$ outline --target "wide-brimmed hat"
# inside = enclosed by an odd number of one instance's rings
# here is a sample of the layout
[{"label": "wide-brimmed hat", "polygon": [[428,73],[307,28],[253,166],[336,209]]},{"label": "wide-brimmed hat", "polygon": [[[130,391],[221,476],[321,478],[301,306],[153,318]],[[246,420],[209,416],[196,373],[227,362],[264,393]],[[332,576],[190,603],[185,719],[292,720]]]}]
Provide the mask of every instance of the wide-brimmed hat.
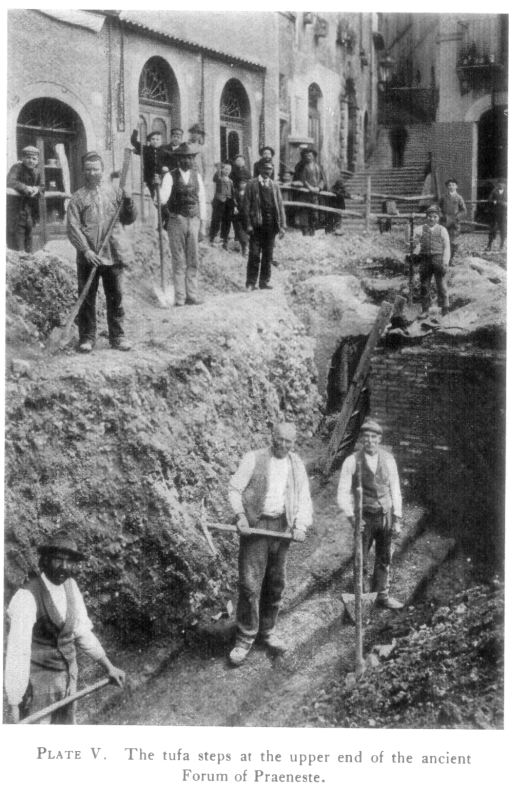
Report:
[{"label": "wide-brimmed hat", "polygon": [[426,214],[435,213],[441,215],[441,211],[440,207],[436,204],[431,204],[426,210]]},{"label": "wide-brimmed hat", "polygon": [[28,145],[29,146],[25,146],[22,150],[22,155],[25,154],[34,154],[39,156],[39,150],[38,148],[34,146]]},{"label": "wide-brimmed hat", "polygon": [[79,551],[75,540],[67,529],[59,529],[44,543],[38,547],[39,554],[50,554],[58,552],[66,552],[73,560],[78,561],[85,559],[85,555]]},{"label": "wide-brimmed hat", "polygon": [[366,432],[366,431],[375,433],[381,435],[383,434],[383,430],[380,424],[375,421],[376,420],[368,419],[364,421],[364,422],[360,430],[361,433]]},{"label": "wide-brimmed hat", "polygon": [[203,135],[205,135],[205,131],[202,126],[198,123],[196,123],[191,126],[188,130],[189,133],[197,133]]},{"label": "wide-brimmed hat", "polygon": [[269,145],[263,145],[259,150],[260,157],[261,156],[263,156],[263,152],[264,150],[268,150],[271,152],[272,158],[275,154],[275,152],[273,148]]},{"label": "wide-brimmed hat", "polygon": [[180,144],[180,146],[173,152],[177,156],[196,156],[198,152],[192,148],[187,142]]}]

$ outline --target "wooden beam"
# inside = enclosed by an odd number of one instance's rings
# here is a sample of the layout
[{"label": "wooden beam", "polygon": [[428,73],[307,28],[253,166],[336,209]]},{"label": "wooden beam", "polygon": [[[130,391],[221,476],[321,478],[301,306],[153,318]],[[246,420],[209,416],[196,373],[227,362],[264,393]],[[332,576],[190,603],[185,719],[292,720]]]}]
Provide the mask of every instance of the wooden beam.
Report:
[{"label": "wooden beam", "polygon": [[330,440],[323,460],[322,467],[324,475],[328,475],[331,470],[338,452],[344,440],[347,428],[352,417],[362,390],[368,377],[372,354],[394,311],[402,309],[405,301],[402,297],[397,297],[394,306],[387,302],[382,303],[374,325],[370,333],[345,399]]}]

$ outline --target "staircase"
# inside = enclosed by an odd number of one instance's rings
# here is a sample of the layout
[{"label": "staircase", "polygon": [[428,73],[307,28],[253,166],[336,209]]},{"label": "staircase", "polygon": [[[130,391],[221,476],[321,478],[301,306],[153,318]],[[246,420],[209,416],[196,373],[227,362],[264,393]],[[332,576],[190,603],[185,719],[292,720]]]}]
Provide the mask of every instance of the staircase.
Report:
[{"label": "staircase", "polygon": [[[391,168],[376,170],[361,171],[354,174],[347,183],[347,188],[353,199],[346,201],[347,209],[361,210],[363,204],[353,200],[354,195],[364,196],[366,192],[367,177],[371,175],[371,192],[383,195],[420,195],[423,187],[425,163],[422,162],[400,168]],[[417,208],[417,203],[412,204],[405,201],[396,201],[399,211],[404,211],[410,209],[411,205]],[[372,212],[380,212],[383,198],[372,198]]]}]

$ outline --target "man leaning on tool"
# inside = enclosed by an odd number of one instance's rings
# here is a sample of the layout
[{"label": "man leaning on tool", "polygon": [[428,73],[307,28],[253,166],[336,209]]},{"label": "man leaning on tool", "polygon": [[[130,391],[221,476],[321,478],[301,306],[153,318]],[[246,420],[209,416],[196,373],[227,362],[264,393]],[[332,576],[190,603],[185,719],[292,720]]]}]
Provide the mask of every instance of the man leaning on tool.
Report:
[{"label": "man leaning on tool", "polygon": [[[7,611],[10,622],[4,680],[11,720],[14,724],[29,715],[73,694],[76,690],[77,676],[76,645],[105,668],[112,682],[120,687],[124,685],[125,673],[111,663],[93,631],[81,593],[72,575],[76,563],[85,558],[68,531],[61,529],[38,549],[40,573],[29,580],[13,597]],[[40,720],[39,724],[75,724],[75,702]]]},{"label": "man leaning on tool", "polygon": [[[77,271],[79,293],[84,287],[94,266],[96,272],[90,288],[78,314],[79,342],[79,352],[87,354],[93,350],[96,339],[96,300],[99,281],[102,278],[105,295],[110,347],[120,351],[129,351],[132,345],[125,339],[123,326],[124,310],[122,303],[122,271],[131,259],[133,254],[130,243],[122,229],[136,220],[136,210],[128,185],[116,192],[110,183],[104,183],[104,164],[99,154],[91,150],[82,158],[84,186],[73,194],[67,209],[67,236],[77,251]],[[101,257],[97,254],[101,249],[103,240],[118,207],[121,202],[121,211]]]},{"label": "man leaning on tool", "polygon": [[[244,661],[257,637],[274,653],[286,652],[286,645],[274,633],[285,584],[286,560],[290,538],[298,542],[304,542],[306,531],[312,521],[312,505],[307,474],[303,462],[293,450],[296,437],[296,427],[290,423],[280,423],[273,430],[271,447],[247,453],[230,481],[228,494],[230,503],[237,517],[237,528],[240,535],[238,601],[236,617],[237,627],[236,644],[229,657],[232,664],[238,666]],[[251,534],[251,528],[282,533],[289,538]]]},{"label": "man leaning on tool", "polygon": [[359,466],[363,493],[362,497],[363,591],[369,593],[368,570],[368,554],[373,543],[375,543],[375,560],[371,592],[377,592],[377,604],[385,608],[396,609],[402,608],[403,604],[389,596],[389,580],[392,551],[392,539],[400,534],[402,517],[402,502],[398,472],[394,456],[380,447],[383,432],[381,427],[376,421],[367,419],[361,427],[362,449],[349,456],[342,465],[337,496],[338,505],[347,518],[354,524],[355,520],[354,504],[355,500],[354,491],[357,485]]}]

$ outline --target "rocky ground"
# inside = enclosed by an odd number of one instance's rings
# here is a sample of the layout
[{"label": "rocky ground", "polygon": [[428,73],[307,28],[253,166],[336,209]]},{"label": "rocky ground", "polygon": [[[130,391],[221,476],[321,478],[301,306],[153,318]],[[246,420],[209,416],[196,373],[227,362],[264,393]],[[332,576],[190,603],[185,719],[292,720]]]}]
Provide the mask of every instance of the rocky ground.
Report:
[{"label": "rocky ground", "polygon": [[[34,565],[36,543],[58,523],[72,519],[91,558],[82,568],[80,580],[103,638],[133,677],[134,719],[112,707],[111,722],[141,720],[136,694],[148,695],[147,683],[185,649],[183,681],[192,684],[191,661],[204,661],[201,645],[225,653],[236,594],[236,537],[215,535],[218,557],[210,555],[201,526],[230,521],[225,499],[226,481],[244,450],[266,441],[271,422],[285,415],[297,420],[302,454],[313,458],[320,453],[329,361],[343,337],[368,334],[381,300],[408,291],[404,235],[397,227],[389,234],[347,232],[342,236],[303,237],[293,232],[276,245],[273,292],[245,292],[245,264],[237,250],[203,245],[200,271],[205,305],[178,309],[160,306],[157,234],[147,228],[133,230],[134,260],[126,275],[126,332],[134,348],[124,356],[108,349],[103,298],[99,309],[100,334],[94,355],[83,358],[72,347],[56,355],[49,352],[48,339],[75,299],[74,255],[67,242],[54,242],[35,256],[7,254],[6,498],[6,599]],[[428,342],[482,343],[492,348],[504,342],[505,256],[499,253],[478,254],[487,240],[481,235],[462,236],[460,259],[449,275],[454,310],[433,329],[418,329],[417,303],[405,311],[413,335],[429,335]],[[338,530],[332,495],[328,500],[317,490],[315,530],[304,553],[293,552],[286,612],[308,604],[313,642],[318,613],[314,599],[328,584],[341,582],[336,573],[350,558],[350,535]],[[294,704],[287,715],[299,726],[361,726],[347,723],[345,689],[326,690],[333,705],[313,719]],[[448,615],[442,620],[463,640],[468,626],[465,618]],[[403,590],[412,596],[422,579],[404,571]],[[449,550],[449,545],[435,537],[437,563]],[[432,726],[424,710],[416,710],[416,726]],[[338,654],[327,655],[334,640],[326,641],[325,667],[339,660]],[[497,705],[486,718],[492,726],[501,726]],[[221,684],[212,706],[219,705],[226,689]],[[379,723],[378,704],[366,715]],[[84,715],[94,718],[94,705],[83,707]],[[210,642],[211,623],[220,623]],[[301,700],[297,685],[291,697]],[[418,681],[411,666],[411,685]]]}]

